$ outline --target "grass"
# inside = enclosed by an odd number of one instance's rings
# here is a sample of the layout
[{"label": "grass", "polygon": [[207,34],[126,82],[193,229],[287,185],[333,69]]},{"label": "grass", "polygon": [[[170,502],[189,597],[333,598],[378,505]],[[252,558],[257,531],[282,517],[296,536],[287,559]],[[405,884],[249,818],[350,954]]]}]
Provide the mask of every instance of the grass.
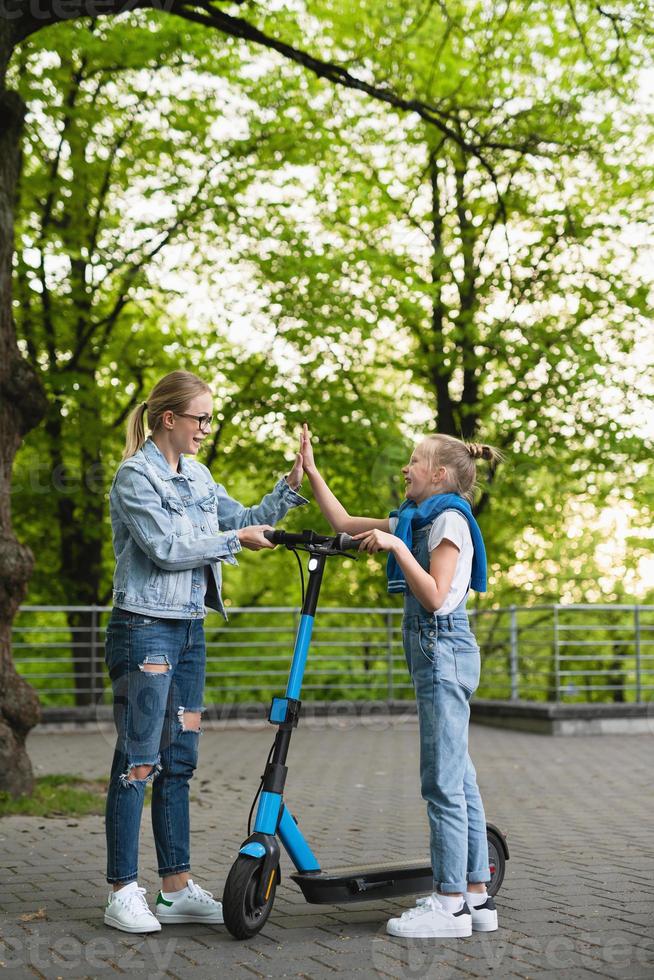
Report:
[{"label": "grass", "polygon": [[47,817],[79,817],[89,815],[101,815],[104,811],[106,792],[106,780],[88,779],[67,774],[40,776],[35,781],[34,792],[30,795],[15,797],[5,792],[0,792],[0,817],[15,815]]}]

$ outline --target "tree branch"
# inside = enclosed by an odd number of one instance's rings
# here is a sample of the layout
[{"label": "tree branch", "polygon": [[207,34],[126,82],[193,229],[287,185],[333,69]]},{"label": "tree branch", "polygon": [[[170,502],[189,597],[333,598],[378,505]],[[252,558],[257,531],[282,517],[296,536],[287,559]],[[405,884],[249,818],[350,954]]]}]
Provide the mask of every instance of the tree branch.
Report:
[{"label": "tree branch", "polygon": [[144,378],[143,365],[133,365],[131,369],[131,373],[136,382],[136,387],[134,392],[130,399],[119,413],[109,424],[109,428],[114,429],[121,427],[129,414],[141,400],[141,395],[144,389]]},{"label": "tree branch", "polygon": [[65,141],[71,124],[73,110],[75,106],[81,80],[83,76],[84,61],[81,67],[73,73],[70,86],[64,101],[64,110],[63,123],[56,152],[50,163],[48,176],[50,185],[46,197],[41,218],[40,234],[37,242],[40,256],[39,276],[41,284],[41,298],[47,351],[51,372],[57,372],[56,335],[51,298],[45,268],[45,264],[48,232],[53,220],[53,212],[57,196],[57,178]]},{"label": "tree branch", "polygon": [[567,4],[576,32],[585,55],[591,67],[593,73],[599,80],[603,84],[607,86],[614,95],[619,95],[617,88],[605,75],[597,63],[590,48],[586,34],[577,14],[575,3],[571,0],[567,0]]},{"label": "tree branch", "polygon": [[545,152],[547,146],[553,144],[553,140],[541,138],[535,133],[530,133],[517,142],[492,141],[485,138],[478,142],[472,142],[461,134],[446,111],[415,98],[404,98],[391,89],[363,80],[338,64],[323,60],[282,40],[269,36],[249,22],[216,9],[213,2],[190,0],[69,0],[61,0],[46,12],[39,10],[38,15],[25,9],[34,5],[11,0],[5,0],[10,18],[12,10],[21,10],[22,20],[18,28],[22,39],[51,23],[90,16],[107,16],[142,9],[170,13],[192,22],[220,30],[224,34],[273,50],[321,78],[348,89],[362,92],[375,99],[402,111],[415,113],[478,160],[492,177],[494,172],[484,153],[491,150],[514,152]]},{"label": "tree branch", "polygon": [[88,245],[89,262],[95,253],[100,230],[100,226],[104,211],[105,205],[111,186],[111,181],[113,169],[118,153],[123,147],[129,136],[134,125],[134,119],[132,116],[111,146],[100,187],[97,193],[97,207],[92,222]]},{"label": "tree branch", "polygon": [[[146,265],[152,261],[174,236],[200,213],[206,206],[202,193],[217,166],[212,165],[204,174],[189,205],[178,213],[168,227],[160,234],[159,241],[148,251],[143,251],[138,260],[133,263],[125,274],[116,299],[109,313],[98,321],[92,321],[85,331],[81,333],[74,351],[64,370],[69,371],[76,370],[81,356],[91,338],[99,329],[103,328],[99,343],[102,347],[106,342],[120,314],[129,300],[129,293],[138,275]],[[145,244],[151,244],[151,240]]]}]

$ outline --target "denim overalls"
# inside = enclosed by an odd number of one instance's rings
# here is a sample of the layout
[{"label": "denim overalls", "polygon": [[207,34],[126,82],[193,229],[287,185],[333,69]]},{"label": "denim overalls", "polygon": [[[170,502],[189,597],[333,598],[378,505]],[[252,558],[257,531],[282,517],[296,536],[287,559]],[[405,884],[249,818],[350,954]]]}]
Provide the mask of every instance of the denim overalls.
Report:
[{"label": "denim overalls", "polygon": [[[490,877],[485,814],[468,748],[469,700],[478,685],[480,673],[480,650],[470,628],[464,600],[450,615],[440,616],[428,613],[409,590],[405,594],[403,628],[403,645],[417,700],[420,735],[420,758],[421,792],[427,803],[434,889],[446,893],[466,892],[466,882],[488,882]],[[430,562],[428,543],[431,524],[413,532],[412,553],[423,569],[428,570]]]}]

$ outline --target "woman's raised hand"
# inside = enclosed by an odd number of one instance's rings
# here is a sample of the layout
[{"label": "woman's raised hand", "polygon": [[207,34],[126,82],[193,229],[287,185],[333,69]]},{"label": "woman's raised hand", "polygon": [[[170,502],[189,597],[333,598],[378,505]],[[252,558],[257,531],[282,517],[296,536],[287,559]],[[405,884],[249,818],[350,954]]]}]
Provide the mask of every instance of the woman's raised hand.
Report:
[{"label": "woman's raised hand", "polygon": [[295,490],[299,489],[303,479],[304,473],[302,452],[301,451],[296,454],[295,462],[292,469],[286,477],[286,480],[291,489]]},{"label": "woman's raised hand", "polygon": [[308,476],[317,469],[316,468],[311,441],[311,435],[307,423],[304,423],[301,430],[300,439],[300,451],[302,456],[304,469]]},{"label": "woman's raised hand", "polygon": [[250,550],[257,551],[266,548],[273,548],[276,546],[266,538],[263,533],[266,530],[274,530],[271,525],[263,524],[265,525],[253,525],[244,527],[237,530],[237,535],[242,546]]}]

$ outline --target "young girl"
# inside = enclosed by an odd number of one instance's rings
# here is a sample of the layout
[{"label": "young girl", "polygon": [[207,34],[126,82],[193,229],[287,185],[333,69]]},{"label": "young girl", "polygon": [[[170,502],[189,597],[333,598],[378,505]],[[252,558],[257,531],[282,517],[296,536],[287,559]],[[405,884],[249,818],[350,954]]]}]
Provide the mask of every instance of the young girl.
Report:
[{"label": "young girl", "polygon": [[[303,477],[300,453],[292,469],[257,506],[248,508],[227,495],[205,466],[194,459],[212,424],[212,398],[209,386],[190,372],[176,371],[158,381],[148,399],[130,415],[125,453],[110,490],[110,508],[116,561],[113,596],[114,604],[106,635],[106,661],[112,682],[117,739],[106,804],[107,881],[113,885],[103,917],[106,924],[126,932],[153,932],[161,929],[161,923],[222,923],[222,904],[191,880],[189,844],[189,782],[196,768],[205,671],[205,644],[203,623],[207,605],[225,615],[221,597],[221,563],[237,564],[234,555],[244,547],[254,551],[272,546],[262,533],[305,499],[296,493]],[[153,780],[151,816],[162,886],[153,915],[137,882],[139,832],[146,784]],[[152,434],[145,438],[145,418]]]},{"label": "young girl", "polygon": [[418,703],[421,789],[428,808],[434,893],[386,924],[389,935],[420,938],[467,936],[473,931],[494,931],[498,928],[495,903],[485,890],[490,879],[485,814],[468,748],[469,700],[478,685],[480,670],[479,648],[470,629],[465,608],[468,590],[486,591],[486,561],[483,539],[470,507],[475,483],[475,459],[496,460],[500,455],[489,446],[466,443],[445,435],[428,436],[418,444],[404,469],[406,501],[386,519],[350,516],[328,487],[316,467],[308,430],[305,424],[301,441],[304,468],[321,511],[336,531],[349,533],[361,541],[360,549],[372,553],[388,550],[389,592],[404,592],[403,644]]}]

